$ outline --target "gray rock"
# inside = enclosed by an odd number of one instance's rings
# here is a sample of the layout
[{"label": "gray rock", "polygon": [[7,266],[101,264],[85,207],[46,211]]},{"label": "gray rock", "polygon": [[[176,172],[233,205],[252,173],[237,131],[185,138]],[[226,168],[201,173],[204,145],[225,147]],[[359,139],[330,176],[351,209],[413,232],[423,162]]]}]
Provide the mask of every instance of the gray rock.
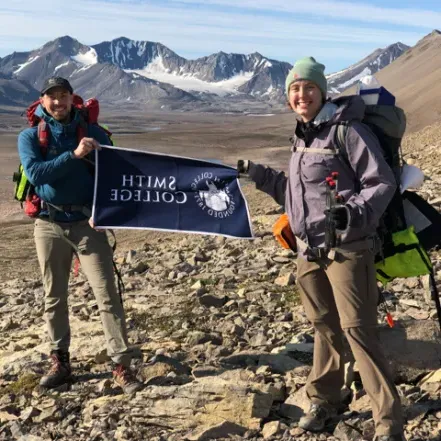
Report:
[{"label": "gray rock", "polygon": [[288,356],[283,355],[279,354],[262,354],[259,358],[258,366],[264,366],[266,365],[270,367],[273,372],[278,373],[285,373],[292,370],[297,367],[301,366],[302,363]]},{"label": "gray rock", "polygon": [[48,438],[42,438],[42,437],[29,434],[25,435],[23,435],[18,438],[17,437],[17,441],[47,441]]},{"label": "gray rock", "polygon": [[198,430],[190,434],[186,435],[186,439],[190,441],[209,441],[215,439],[222,438],[226,438],[235,435],[242,436],[246,432],[246,428],[237,424],[226,421],[211,427],[198,429]]},{"label": "gray rock", "polygon": [[223,369],[219,369],[218,367],[212,366],[197,366],[192,369],[192,374],[194,378],[198,378],[210,376],[216,376],[220,375],[223,371]]},{"label": "gray rock", "polygon": [[363,432],[361,428],[357,430],[355,422],[348,421],[350,422],[340,421],[335,429],[333,433],[334,437],[335,437],[341,441],[364,441]]},{"label": "gray rock", "polygon": [[262,430],[262,435],[264,439],[269,439],[281,433],[286,429],[286,426],[284,425],[279,421],[272,421],[270,422],[265,424]]},{"label": "gray rock", "polygon": [[229,299],[225,296],[220,297],[210,294],[206,294],[199,297],[199,301],[201,305],[208,307],[210,307],[221,308],[228,300]]},{"label": "gray rock", "polygon": [[290,286],[295,284],[295,279],[296,281],[295,275],[292,273],[288,273],[278,277],[274,282],[276,284],[283,287],[286,286]]},{"label": "gray rock", "polygon": [[288,258],[289,257],[279,256],[276,256],[272,257],[272,260],[277,263],[284,264],[292,263],[292,259]]},{"label": "gray rock", "polygon": [[297,421],[308,411],[310,406],[310,402],[306,394],[305,387],[303,387],[298,390],[290,395],[285,402],[281,405],[280,410],[280,414],[285,417],[291,419],[289,420]]},{"label": "gray rock", "polygon": [[142,261],[140,261],[134,265],[132,269],[135,274],[140,274],[146,272],[149,267],[147,263]]},{"label": "gray rock", "polygon": [[136,254],[136,250],[129,250],[126,257],[125,262],[129,264],[132,263],[133,259],[134,258]]}]

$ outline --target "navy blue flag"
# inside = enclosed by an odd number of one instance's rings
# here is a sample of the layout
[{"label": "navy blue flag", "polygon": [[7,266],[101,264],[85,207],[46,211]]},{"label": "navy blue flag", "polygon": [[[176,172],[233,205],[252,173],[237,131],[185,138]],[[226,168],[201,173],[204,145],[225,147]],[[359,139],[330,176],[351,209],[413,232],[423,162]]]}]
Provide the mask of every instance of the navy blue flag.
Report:
[{"label": "navy blue flag", "polygon": [[253,233],[247,203],[242,193],[235,168],[210,161],[114,147],[103,147],[96,155],[95,190],[92,217],[97,228],[149,229],[158,230],[213,234],[239,238],[253,238]]}]

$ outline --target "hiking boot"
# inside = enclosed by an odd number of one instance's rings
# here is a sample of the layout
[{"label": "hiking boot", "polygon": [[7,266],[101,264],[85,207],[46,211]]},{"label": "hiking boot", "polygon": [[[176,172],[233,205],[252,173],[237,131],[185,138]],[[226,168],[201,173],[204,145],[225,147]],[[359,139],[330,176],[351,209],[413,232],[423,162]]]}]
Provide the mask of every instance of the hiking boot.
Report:
[{"label": "hiking boot", "polygon": [[397,434],[393,435],[384,435],[376,437],[375,436],[375,441],[406,441],[406,439],[403,434]]},{"label": "hiking boot", "polygon": [[124,366],[120,364],[116,364],[114,368],[112,373],[115,384],[122,388],[124,393],[129,394],[137,392],[143,388],[143,383],[140,382],[129,368]]},{"label": "hiking boot", "polygon": [[55,388],[70,382],[72,381],[70,361],[69,360],[69,353],[57,350],[51,352],[50,356],[52,364],[47,374],[42,377],[39,383],[41,387],[50,388]]},{"label": "hiking boot", "polygon": [[301,418],[299,422],[299,427],[305,430],[313,432],[319,432],[324,429],[326,424],[330,418],[334,417],[337,413],[335,409],[325,407],[318,404],[312,403],[308,412],[308,413]]}]

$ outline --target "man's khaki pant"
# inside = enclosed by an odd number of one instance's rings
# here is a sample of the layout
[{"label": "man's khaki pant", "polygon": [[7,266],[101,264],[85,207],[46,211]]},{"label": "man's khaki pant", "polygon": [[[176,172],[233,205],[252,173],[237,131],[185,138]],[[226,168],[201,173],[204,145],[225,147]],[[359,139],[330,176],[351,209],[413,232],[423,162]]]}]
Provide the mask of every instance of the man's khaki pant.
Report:
[{"label": "man's khaki pant", "polygon": [[375,275],[374,256],[370,250],[362,251],[338,253],[336,260],[322,259],[315,262],[309,262],[302,258],[298,258],[298,274],[297,278],[302,302],[308,318],[315,328],[315,338],[313,368],[307,382],[306,391],[311,402],[327,406],[336,406],[340,404],[341,390],[344,383],[343,336],[344,332],[358,366],[363,384],[371,402],[377,435],[388,435],[401,433],[403,429],[403,421],[401,403],[376,333],[378,292]]},{"label": "man's khaki pant", "polygon": [[109,355],[114,362],[129,366],[133,353],[129,350],[124,311],[116,287],[112,259],[112,250],[105,232],[100,232],[91,228],[87,221],[83,221],[68,223],[54,223],[38,218],[35,223],[34,235],[39,263],[41,269],[45,294],[45,314],[50,342],[52,350],[68,351],[70,344],[70,331],[68,311],[68,284],[74,248],[62,237],[63,233],[80,250],[79,257],[82,269],[88,280],[97,301],[102,322]]}]

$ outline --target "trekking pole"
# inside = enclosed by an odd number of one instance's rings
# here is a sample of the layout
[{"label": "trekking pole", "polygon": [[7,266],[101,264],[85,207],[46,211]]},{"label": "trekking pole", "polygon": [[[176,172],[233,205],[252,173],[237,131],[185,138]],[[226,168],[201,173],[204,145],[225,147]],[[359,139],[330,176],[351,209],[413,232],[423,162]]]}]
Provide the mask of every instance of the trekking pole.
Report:
[{"label": "trekking pole", "polygon": [[335,223],[331,221],[329,211],[335,206],[343,204],[343,197],[339,194],[338,190],[338,186],[339,172],[332,172],[330,176],[327,177],[325,181],[326,187],[326,205],[325,234],[325,245],[328,250],[340,245],[341,241],[341,232],[336,228]]},{"label": "trekking pole", "polygon": [[437,288],[433,270],[430,271],[429,280],[429,285],[431,294],[435,304],[439,325],[441,331],[441,307],[438,289]]},{"label": "trekking pole", "polygon": [[[339,173],[337,172],[332,172],[331,175],[332,178],[335,183],[335,187],[333,196],[334,198],[335,205],[343,205],[343,198],[338,191],[338,187]],[[341,231],[337,229],[336,230],[336,246],[339,246],[341,243]]]},{"label": "trekking pole", "polygon": [[325,181],[326,189],[326,205],[325,228],[325,246],[328,251],[336,247],[336,232],[334,223],[330,217],[330,210],[334,207],[335,199],[335,183],[331,176],[328,176]]}]

